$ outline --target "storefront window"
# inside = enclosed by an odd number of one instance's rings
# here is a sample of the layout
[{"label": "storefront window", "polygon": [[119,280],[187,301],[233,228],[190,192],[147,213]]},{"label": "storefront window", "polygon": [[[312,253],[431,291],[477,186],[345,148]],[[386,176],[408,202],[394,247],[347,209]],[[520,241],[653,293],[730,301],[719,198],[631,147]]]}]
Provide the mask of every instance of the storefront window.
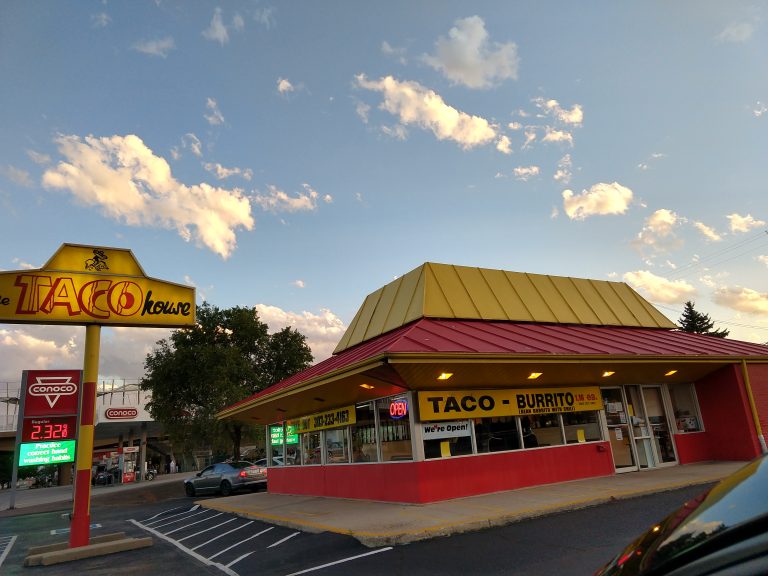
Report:
[{"label": "storefront window", "polygon": [[410,427],[411,411],[405,396],[398,396],[377,400],[376,402],[379,418],[381,446],[382,461],[413,460]]},{"label": "storefront window", "polygon": [[378,457],[376,441],[375,415],[372,402],[368,402],[356,406],[356,423],[350,427],[352,442],[352,462],[374,462],[378,461]]},{"label": "storefront window", "polygon": [[521,446],[517,418],[512,416],[507,417],[487,418],[478,419],[474,420],[477,449],[478,453],[482,453],[513,450],[518,450]]},{"label": "storefront window", "polygon": [[301,435],[301,442],[303,457],[303,464],[322,464],[322,451],[320,439],[320,432],[312,432]]},{"label": "storefront window", "polygon": [[421,424],[424,441],[424,453],[426,459],[472,454],[471,429],[472,421],[468,420],[427,423]]},{"label": "storefront window", "polygon": [[350,458],[347,431],[346,426],[345,428],[326,430],[325,435],[327,462],[328,464],[341,463],[348,463]]},{"label": "storefront window", "polygon": [[680,432],[695,432],[702,431],[702,425],[698,410],[692,383],[679,385],[669,385],[669,390],[672,402],[677,430]]},{"label": "storefront window", "polygon": [[602,440],[602,435],[601,428],[598,417],[598,412],[594,411],[586,411],[584,412],[578,412],[566,413],[562,415],[565,435],[567,443],[578,443]]},{"label": "storefront window", "polygon": [[562,445],[564,443],[562,434],[559,414],[548,414],[546,415],[526,416],[522,418],[522,424],[523,442],[525,448]]},{"label": "storefront window", "polygon": [[269,447],[268,452],[269,456],[268,463],[269,466],[279,466],[284,464],[284,425],[282,424],[269,425]]}]

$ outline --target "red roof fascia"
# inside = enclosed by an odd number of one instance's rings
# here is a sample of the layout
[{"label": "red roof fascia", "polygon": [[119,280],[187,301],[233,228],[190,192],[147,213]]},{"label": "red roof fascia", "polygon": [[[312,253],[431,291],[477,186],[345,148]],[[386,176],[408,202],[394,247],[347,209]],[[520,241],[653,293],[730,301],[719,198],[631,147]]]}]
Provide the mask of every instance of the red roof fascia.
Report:
[{"label": "red roof fascia", "polygon": [[734,356],[734,359],[752,356],[768,356],[768,346],[757,344],[666,329],[571,325],[558,325],[467,320],[440,320],[424,318],[346,350],[247,398],[226,409],[231,409],[262,396],[329,374],[380,355],[402,353],[536,355],[566,355],[669,356],[710,357]]}]

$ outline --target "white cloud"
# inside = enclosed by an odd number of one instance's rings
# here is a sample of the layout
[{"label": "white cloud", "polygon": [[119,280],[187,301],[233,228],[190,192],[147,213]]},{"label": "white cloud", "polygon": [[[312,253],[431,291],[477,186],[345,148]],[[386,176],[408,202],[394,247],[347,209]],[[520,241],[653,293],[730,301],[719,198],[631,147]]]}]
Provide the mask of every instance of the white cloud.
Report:
[{"label": "white cloud", "polygon": [[526,149],[530,147],[537,137],[535,130],[529,127],[524,131],[525,139],[521,149]]},{"label": "white cloud", "polygon": [[43,185],[47,188],[67,189],[81,202],[87,205],[100,207],[106,216],[132,226],[144,226],[174,229],[187,241],[192,239],[225,258],[229,257],[236,246],[235,230],[240,227],[250,230],[254,227],[250,203],[240,189],[217,188],[205,183],[188,186],[174,179],[167,161],[157,156],[135,135],[96,137],[61,136],[56,140],[59,151],[66,159],[43,174]]},{"label": "white cloud", "polygon": [[21,371],[31,369],[48,369],[64,367],[78,369],[83,366],[82,353],[78,348],[78,338],[82,344],[82,327],[48,327],[34,326],[4,327],[0,326],[0,355],[4,359],[0,364],[0,381],[15,382],[21,381]]},{"label": "white cloud", "polygon": [[498,135],[494,126],[483,118],[467,114],[447,105],[439,95],[415,82],[401,82],[389,76],[371,82],[362,73],[356,77],[357,84],[364,89],[381,92],[384,98],[381,108],[398,117],[402,125],[415,124],[425,129],[431,130],[439,140],[453,140],[465,149],[487,144],[497,139]]},{"label": "white cloud", "polygon": [[758,260],[758,261],[764,264],[768,267],[768,255],[760,255],[755,258]]},{"label": "white cloud", "polygon": [[325,194],[323,197],[323,202],[325,202],[327,204],[333,203],[333,197],[329,194]]},{"label": "white cloud", "polygon": [[0,167],[0,174],[7,178],[18,185],[29,188],[33,187],[34,184],[28,172],[10,165]]},{"label": "white cloud", "polygon": [[744,216],[734,213],[727,216],[730,223],[730,231],[734,233],[743,233],[748,232],[753,229],[766,226],[766,222],[761,220],[757,220],[749,214]]},{"label": "white cloud", "polygon": [[637,237],[631,244],[641,251],[645,248],[650,248],[657,252],[665,252],[679,247],[681,243],[675,233],[675,229],[685,223],[686,219],[667,209],[659,209],[646,219],[643,229],[638,233]]},{"label": "white cloud", "polygon": [[18,258],[14,258],[13,257],[12,262],[17,265],[18,269],[36,269],[41,267],[38,265],[34,265],[24,261]]},{"label": "white cloud", "polygon": [[572,134],[566,131],[554,129],[554,128],[547,126],[545,136],[542,138],[542,142],[549,142],[558,143],[565,142],[572,146],[573,146],[573,138]]},{"label": "white cloud", "polygon": [[406,55],[406,50],[403,48],[397,48],[390,45],[387,41],[383,41],[381,46],[381,50],[384,55],[395,58],[403,65],[407,64]]},{"label": "white cloud", "polygon": [[764,104],[759,101],[757,101],[755,106],[752,111],[754,116],[758,118],[760,117],[767,112],[768,112],[768,107]]},{"label": "white cloud", "polygon": [[166,58],[169,51],[175,49],[175,43],[173,38],[169,36],[162,39],[154,40],[140,40],[133,44],[132,48],[137,51],[146,54]]},{"label": "white cloud", "polygon": [[753,35],[755,28],[754,24],[751,22],[732,22],[725,27],[717,36],[716,38],[719,42],[730,43],[742,43],[748,41]]},{"label": "white cloud", "polygon": [[540,167],[533,165],[532,166],[522,167],[517,167],[512,170],[517,180],[525,181],[529,180],[531,177],[538,176],[540,172]]},{"label": "white cloud", "polygon": [[219,42],[222,46],[229,41],[229,35],[226,27],[223,22],[221,8],[217,7],[212,18],[210,25],[202,33],[205,38],[209,40]]},{"label": "white cloud", "polygon": [[556,171],[553,177],[554,180],[566,184],[570,183],[572,176],[572,160],[570,154],[567,154],[559,160]]},{"label": "white cloud", "polygon": [[276,26],[275,9],[272,7],[259,8],[257,7],[254,11],[254,20],[269,30]]},{"label": "white cloud", "polygon": [[218,163],[205,163],[203,166],[205,170],[214,174],[215,174],[216,178],[220,180],[235,176],[239,176],[248,181],[252,180],[253,172],[251,169],[242,169],[238,167],[231,168],[227,168]]},{"label": "white cloud", "polygon": [[487,89],[506,79],[517,79],[519,60],[516,44],[511,42],[503,44],[496,43],[491,47],[483,19],[477,15],[455,21],[455,26],[449,32],[448,38],[440,37],[435,44],[436,51],[434,55],[423,55],[423,61],[440,72],[451,81],[475,89]]},{"label": "white cloud", "polygon": [[206,108],[211,111],[211,115],[204,115],[205,119],[207,120],[210,125],[220,125],[224,123],[224,118],[219,108],[216,100],[212,98],[208,97],[206,103]]},{"label": "white cloud", "polygon": [[182,147],[186,149],[190,149],[195,156],[200,157],[202,156],[202,145],[200,141],[195,134],[191,133],[186,133],[182,138]]},{"label": "white cloud", "polygon": [[253,199],[263,210],[275,213],[284,212],[312,211],[317,208],[317,201],[319,194],[307,184],[302,184],[305,190],[304,194],[300,192],[292,197],[272,184],[268,186],[268,192],[265,194],[257,194]]},{"label": "white cloud", "polygon": [[260,319],[268,325],[271,333],[289,326],[306,336],[308,343],[312,350],[316,362],[323,360],[331,356],[333,350],[343,334],[346,328],[343,322],[334,313],[327,309],[321,309],[319,314],[315,314],[305,311],[299,313],[282,310],[281,308],[264,304],[257,304],[256,306]]},{"label": "white cloud", "polygon": [[232,26],[235,30],[239,31],[243,30],[245,26],[245,22],[242,16],[238,13],[236,13],[232,21]]},{"label": "white cloud", "polygon": [[696,289],[690,284],[683,280],[678,280],[672,281],[656,275],[649,271],[645,270],[628,272],[623,275],[623,279],[635,289],[646,294],[652,301],[656,301],[668,304],[685,302],[695,297],[696,293]]},{"label": "white cloud", "polygon": [[369,121],[369,116],[371,108],[369,105],[363,102],[357,102],[355,110],[357,114],[366,125]]},{"label": "white cloud", "polygon": [[562,196],[564,200],[564,209],[569,218],[573,220],[583,220],[589,216],[598,215],[623,214],[627,211],[629,205],[633,198],[633,193],[630,189],[615,182],[610,184],[606,183],[599,183],[594,185],[588,190],[583,190],[580,195],[576,195],[570,190],[563,191]]},{"label": "white cloud", "polygon": [[708,226],[701,222],[694,222],[694,227],[698,230],[704,235],[707,240],[714,241],[718,241],[722,240],[722,236],[719,234],[712,228]]},{"label": "white cloud", "polygon": [[49,155],[41,153],[31,150],[26,150],[27,154],[32,161],[39,165],[43,165],[51,163],[51,158]]},{"label": "white cloud", "polygon": [[523,126],[521,123],[513,121],[513,122],[508,123],[507,127],[511,130],[516,131],[521,130]]},{"label": "white cloud", "polygon": [[305,288],[305,283],[303,280],[297,279],[299,280],[295,280],[292,284],[297,287],[302,289]]},{"label": "white cloud", "polygon": [[93,28],[104,28],[108,26],[112,21],[110,16],[103,12],[102,13],[94,14],[90,15],[91,24]]},{"label": "white cloud", "polygon": [[763,314],[768,315],[768,294],[758,292],[748,288],[737,286],[732,287],[723,287],[714,292],[713,300],[716,304],[730,308],[737,311],[752,314]]},{"label": "white cloud", "polygon": [[403,141],[407,139],[408,135],[408,131],[403,125],[397,124],[398,125],[388,126],[384,125],[380,128],[383,133],[388,136],[397,140]]},{"label": "white cloud", "polygon": [[559,121],[564,124],[576,126],[580,126],[583,121],[583,110],[580,104],[576,104],[569,110],[561,107],[557,100],[552,99],[546,100],[542,97],[538,97],[533,100],[534,104],[548,115],[552,116]]},{"label": "white cloud", "polygon": [[292,83],[288,79],[282,78],[278,78],[277,83],[277,89],[280,94],[284,94],[295,91],[295,89]]},{"label": "white cloud", "polygon": [[513,152],[510,139],[505,135],[501,135],[498,140],[496,144],[496,149],[500,152],[507,155]]}]

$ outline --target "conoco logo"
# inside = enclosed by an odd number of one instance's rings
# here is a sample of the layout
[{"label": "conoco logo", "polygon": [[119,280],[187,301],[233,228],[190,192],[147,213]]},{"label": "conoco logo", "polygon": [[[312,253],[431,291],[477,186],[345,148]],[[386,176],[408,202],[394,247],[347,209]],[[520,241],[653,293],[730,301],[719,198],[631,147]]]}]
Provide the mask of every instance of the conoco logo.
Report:
[{"label": "conoco logo", "polygon": [[28,392],[30,396],[41,396],[45,397],[50,407],[53,408],[57,402],[60,396],[68,396],[77,394],[77,385],[70,382],[71,377],[36,377],[37,382],[30,386]]},{"label": "conoco logo", "polygon": [[105,417],[108,419],[132,419],[138,416],[138,410],[135,408],[110,408],[105,411]]}]

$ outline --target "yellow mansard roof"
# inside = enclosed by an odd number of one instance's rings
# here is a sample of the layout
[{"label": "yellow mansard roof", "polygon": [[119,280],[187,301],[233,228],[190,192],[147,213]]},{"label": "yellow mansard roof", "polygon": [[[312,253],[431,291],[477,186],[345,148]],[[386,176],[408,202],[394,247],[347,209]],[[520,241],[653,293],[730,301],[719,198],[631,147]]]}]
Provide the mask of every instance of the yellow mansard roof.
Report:
[{"label": "yellow mansard roof", "polygon": [[500,321],[656,328],[676,328],[674,324],[625,283],[525,273],[432,263],[426,263],[368,295],[334,351],[339,352],[423,317],[449,319]]}]

